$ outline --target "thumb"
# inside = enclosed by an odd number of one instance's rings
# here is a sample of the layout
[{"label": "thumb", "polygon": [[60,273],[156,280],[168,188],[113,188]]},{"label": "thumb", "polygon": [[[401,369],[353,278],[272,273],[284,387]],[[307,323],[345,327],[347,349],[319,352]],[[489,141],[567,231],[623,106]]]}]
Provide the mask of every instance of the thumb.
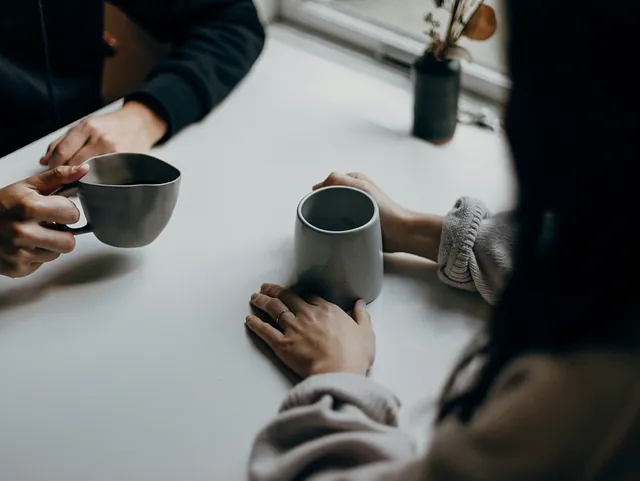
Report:
[{"label": "thumb", "polygon": [[353,317],[356,323],[365,327],[371,327],[371,318],[366,305],[365,301],[361,299],[356,302],[353,312]]},{"label": "thumb", "polygon": [[84,177],[89,171],[89,167],[86,163],[76,166],[60,166],[42,173],[38,174],[23,181],[26,184],[43,195],[48,195],[64,185],[72,183],[77,181]]},{"label": "thumb", "polygon": [[318,188],[332,186],[344,186],[357,187],[359,181],[354,177],[337,172],[332,172],[324,181],[317,184],[313,186],[313,190],[317,190]]}]

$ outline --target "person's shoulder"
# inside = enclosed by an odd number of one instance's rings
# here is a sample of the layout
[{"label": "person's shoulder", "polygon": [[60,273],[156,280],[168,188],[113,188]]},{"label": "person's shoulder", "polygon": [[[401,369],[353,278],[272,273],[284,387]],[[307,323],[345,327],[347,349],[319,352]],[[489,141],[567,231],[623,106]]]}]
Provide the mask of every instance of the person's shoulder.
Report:
[{"label": "person's shoulder", "polygon": [[[432,457],[433,465],[459,472],[465,457],[469,479],[475,479],[471,473],[471,466],[492,474],[490,479],[575,479],[588,468],[591,460],[608,448],[612,455],[618,449],[615,445],[607,446],[619,426],[639,423],[640,395],[640,353],[631,351],[622,352],[612,349],[585,349],[569,354],[534,354],[523,356],[513,361],[498,378],[486,400],[467,425],[453,418],[447,419],[439,429],[434,440]],[[626,442],[621,437],[619,444]]]},{"label": "person's shoulder", "polygon": [[[550,427],[555,439],[559,440],[561,435],[567,436],[567,443],[581,427],[584,434],[589,430],[603,434],[624,408],[640,395],[640,351],[622,350],[611,348],[593,348],[558,354],[530,354],[514,360],[497,379],[484,404],[479,410],[473,424],[476,429],[489,432],[488,425],[503,429],[516,420],[512,427],[521,431],[527,426],[535,430],[538,423],[553,423]],[[519,413],[528,413],[523,419]]]},{"label": "person's shoulder", "polygon": [[[623,349],[612,347],[597,347],[572,350],[571,352],[551,354],[547,353],[535,353],[521,356],[510,363],[496,381],[487,400],[496,399],[511,394],[513,390],[535,391],[539,397],[546,397],[551,394],[564,393],[563,398],[580,398],[585,403],[602,401],[598,393],[614,390],[629,394],[633,391],[633,384],[640,382],[640,349]],[[583,394],[591,394],[587,399]]]}]

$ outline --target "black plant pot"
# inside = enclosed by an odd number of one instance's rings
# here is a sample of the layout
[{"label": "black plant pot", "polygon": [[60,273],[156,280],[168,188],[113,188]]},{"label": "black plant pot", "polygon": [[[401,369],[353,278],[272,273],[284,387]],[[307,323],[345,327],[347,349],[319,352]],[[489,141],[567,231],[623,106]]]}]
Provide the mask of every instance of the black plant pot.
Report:
[{"label": "black plant pot", "polygon": [[444,144],[453,138],[457,126],[458,106],[461,78],[461,66],[459,60],[440,60],[430,53],[426,53],[415,62],[412,71],[414,90],[414,117],[412,133],[417,137],[436,144]]}]

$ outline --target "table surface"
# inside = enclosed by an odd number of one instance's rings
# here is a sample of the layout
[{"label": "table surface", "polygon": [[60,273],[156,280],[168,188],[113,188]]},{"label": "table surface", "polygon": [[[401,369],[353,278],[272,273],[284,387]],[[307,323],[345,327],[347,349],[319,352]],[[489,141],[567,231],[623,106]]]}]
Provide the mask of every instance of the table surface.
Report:
[{"label": "table surface", "polygon": [[[445,214],[459,195],[478,196],[494,210],[511,206],[514,189],[505,140],[501,136],[470,126],[460,126],[453,142],[445,147],[432,146],[409,136],[412,103],[409,80],[370,61],[277,26],[255,70],[229,99],[203,122],[186,130],[154,153],[181,169],[183,176],[180,197],[172,221],[154,245],[138,250],[120,250],[104,246],[91,235],[78,237],[76,251],[23,280],[0,278],[0,478],[7,481],[190,481],[246,479],[246,462],[255,433],[274,415],[292,381],[243,327],[249,296],[264,281],[288,282],[292,269],[292,237],[297,201],[331,171],[365,171],[395,199],[414,209]],[[488,309],[476,295],[456,291],[439,283],[434,265],[404,256],[387,257],[383,295],[371,306],[379,349],[371,377],[393,390],[404,403],[401,424],[421,439],[426,439],[430,409],[448,370]],[[1,186],[32,174],[52,135],[0,160]]]}]

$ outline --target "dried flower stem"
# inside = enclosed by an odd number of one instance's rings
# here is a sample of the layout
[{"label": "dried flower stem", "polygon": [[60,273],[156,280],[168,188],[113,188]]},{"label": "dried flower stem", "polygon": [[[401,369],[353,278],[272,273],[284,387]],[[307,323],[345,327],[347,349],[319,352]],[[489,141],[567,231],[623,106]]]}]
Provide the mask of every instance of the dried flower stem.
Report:
[{"label": "dried flower stem", "polygon": [[[444,37],[438,30],[440,25],[435,19],[433,13],[427,14],[424,19],[429,28],[426,32],[431,41],[425,51],[440,60],[449,59],[464,59],[471,60],[469,53],[466,49],[457,44],[464,35],[473,40],[486,40],[496,31],[495,11],[489,6],[485,7],[482,13],[487,14],[474,20],[480,8],[485,4],[485,0],[432,0],[436,7],[444,9],[449,12],[447,27]],[[474,19],[472,31],[466,32]],[[482,25],[483,21],[490,24]],[[487,21],[487,15],[492,18]]]},{"label": "dried flower stem", "polygon": [[458,41],[462,35],[462,33],[466,24],[465,17],[474,2],[470,1],[463,4],[458,20],[458,29],[455,34],[455,38],[453,39],[454,43]]},{"label": "dried flower stem", "polygon": [[451,13],[451,15],[447,31],[447,34],[445,38],[445,49],[452,45],[453,45],[453,28],[458,16],[458,11],[463,0],[455,0]]}]

